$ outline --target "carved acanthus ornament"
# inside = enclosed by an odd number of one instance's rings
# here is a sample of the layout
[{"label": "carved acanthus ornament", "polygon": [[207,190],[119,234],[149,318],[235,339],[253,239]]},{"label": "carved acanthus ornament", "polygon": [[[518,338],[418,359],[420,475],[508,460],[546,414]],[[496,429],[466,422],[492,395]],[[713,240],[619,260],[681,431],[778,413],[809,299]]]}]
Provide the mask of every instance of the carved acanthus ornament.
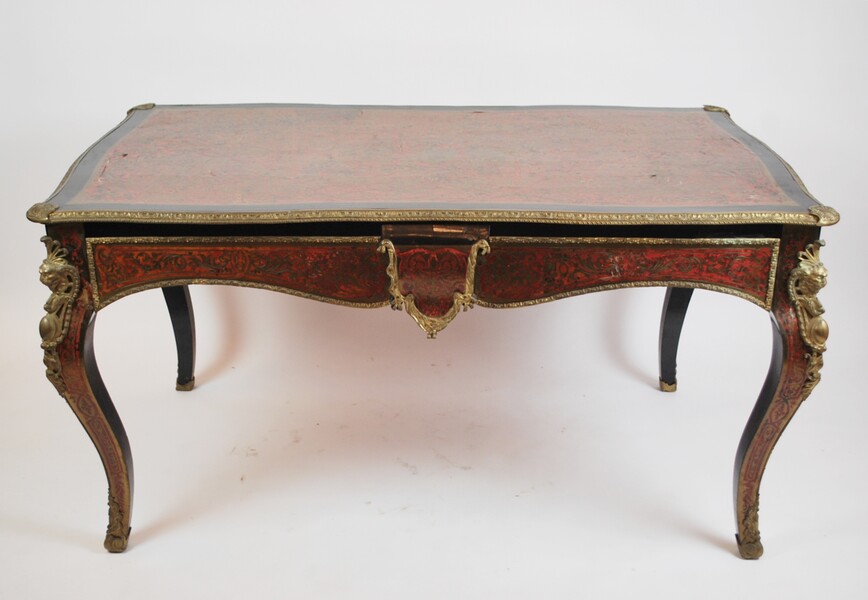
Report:
[{"label": "carved acanthus ornament", "polygon": [[788,286],[789,296],[794,305],[798,319],[801,338],[809,350],[806,357],[808,361],[807,374],[802,392],[801,401],[808,396],[820,380],[820,371],[823,365],[822,355],[826,349],[826,343],[829,333],[829,327],[823,316],[825,310],[816,295],[827,283],[828,272],[819,258],[819,250],[824,242],[818,241],[807,246],[805,250],[799,253],[799,264],[791,273]]},{"label": "carved acanthus ornament", "polygon": [[123,552],[126,548],[128,544],[129,528],[124,525],[123,514],[119,503],[115,496],[109,493],[109,522],[104,543],[105,549],[113,553]]},{"label": "carved acanthus ornament", "polygon": [[405,310],[428,335],[431,340],[452,321],[461,310],[466,310],[473,307],[477,300],[474,292],[476,267],[479,255],[484,255],[490,252],[490,246],[487,240],[483,239],[476,241],[471,247],[467,256],[466,271],[464,281],[463,292],[453,292],[451,305],[444,315],[429,315],[419,309],[413,293],[404,294],[402,290],[401,279],[398,268],[398,253],[392,241],[384,238],[378,248],[378,252],[387,253],[388,259],[387,274],[391,281],[389,290],[393,310]]},{"label": "carved acanthus ornament", "polygon": [[68,251],[61,247],[60,243],[45,235],[41,240],[46,245],[47,255],[39,269],[39,280],[51,290],[51,295],[44,305],[45,315],[39,323],[39,330],[42,341],[41,346],[44,351],[44,363],[46,367],[46,375],[61,395],[66,396],[66,387],[63,381],[57,348],[63,342],[69,329],[71,316],[71,307],[79,291],[80,281],[78,270],[67,261]]}]

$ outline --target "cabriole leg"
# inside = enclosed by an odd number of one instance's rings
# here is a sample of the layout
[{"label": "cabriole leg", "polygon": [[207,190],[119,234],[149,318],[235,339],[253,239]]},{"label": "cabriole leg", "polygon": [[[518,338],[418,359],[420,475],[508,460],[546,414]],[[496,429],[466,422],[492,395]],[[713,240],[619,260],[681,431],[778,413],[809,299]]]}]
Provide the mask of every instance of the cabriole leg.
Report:
[{"label": "cabriole leg", "polygon": [[781,248],[782,265],[779,270],[772,310],[772,321],[774,334],[773,355],[769,373],[743,434],[736,456],[734,490],[738,550],[743,559],[757,559],[763,554],[758,524],[759,488],[762,476],[773,447],[799,407],[819,381],[828,327],[822,316],[824,310],[816,296],[818,291],[825,285],[827,273],[819,259],[820,242],[812,243],[803,235],[786,241]]},{"label": "cabriole leg", "polygon": [[676,372],[676,360],[679,341],[687,309],[693,293],[693,288],[681,288],[671,287],[667,289],[662,311],[659,340],[659,351],[660,371],[659,382],[661,391],[673,392],[677,389]]},{"label": "cabriole leg", "polygon": [[87,432],[99,453],[107,476],[109,489],[109,523],[104,544],[109,552],[121,552],[126,548],[129,535],[133,485],[132,460],[126,433],[99,374],[93,352],[93,325],[95,316],[90,285],[86,278],[86,270],[81,234],[72,230],[60,230],[53,232],[55,237],[43,237],[48,253],[40,268],[40,279],[52,292],[45,305],[46,314],[39,323],[47,377],[67,402]]},{"label": "cabriole leg", "polygon": [[180,391],[189,391],[193,389],[195,382],[194,372],[195,364],[195,325],[193,309],[188,286],[172,286],[162,288],[172,324],[176,343],[178,362],[176,389]]}]

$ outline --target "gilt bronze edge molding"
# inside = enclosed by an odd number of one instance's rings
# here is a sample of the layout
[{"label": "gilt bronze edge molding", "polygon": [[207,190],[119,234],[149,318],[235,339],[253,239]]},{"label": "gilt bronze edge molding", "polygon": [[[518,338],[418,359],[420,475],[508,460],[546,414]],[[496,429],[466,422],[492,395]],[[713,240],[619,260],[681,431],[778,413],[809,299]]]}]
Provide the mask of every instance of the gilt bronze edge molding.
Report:
[{"label": "gilt bronze edge molding", "polygon": [[663,237],[623,236],[615,237],[599,236],[587,237],[579,236],[573,237],[561,236],[557,237],[543,236],[490,236],[490,240],[493,244],[516,245],[529,245],[538,244],[543,245],[602,244],[673,245],[710,245],[733,246],[778,246],[780,239],[775,237],[761,237],[723,238],[705,237],[699,238],[677,237]]},{"label": "gilt bronze edge molding", "polygon": [[[750,237],[728,238],[703,237],[699,238],[675,237],[620,236],[616,237],[600,236],[503,236],[493,235],[487,238],[493,244],[638,244],[661,245],[719,245],[736,246],[740,245],[755,246],[767,245],[771,246],[779,244],[779,237]],[[384,239],[380,236],[252,236],[100,236],[87,238],[86,242],[88,246],[95,244],[149,244],[172,243],[207,244],[247,242],[259,245],[265,245],[272,242],[281,243],[311,243],[318,244],[341,243],[378,244]]]},{"label": "gilt bronze edge molding", "polygon": [[94,285],[94,311],[100,310],[120,299],[142,291],[166,287],[190,285],[224,285],[235,287],[262,289],[335,305],[360,308],[378,308],[390,305],[390,300],[376,302],[352,302],[309,293],[286,287],[249,281],[230,279],[202,278],[172,278],[144,284],[129,286],[111,294],[106,298],[96,295],[96,285]]},{"label": "gilt bronze edge molding", "polygon": [[504,302],[490,302],[477,298],[476,303],[479,307],[502,309],[519,308],[537,305],[581,295],[610,290],[630,288],[671,287],[701,289],[723,293],[744,299],[766,310],[771,310],[771,299],[761,299],[734,288],[717,284],[711,284],[694,281],[665,282],[657,281],[637,281],[597,285],[566,292],[562,292],[541,298],[526,301]]},{"label": "gilt bronze edge molding", "polygon": [[[816,226],[838,222],[830,216],[837,213],[828,206],[815,205],[807,212],[743,211],[739,212],[707,213],[641,213],[542,211],[478,210],[350,210],[322,210],[210,213],[162,211],[86,210],[56,209],[45,214],[35,206],[28,211],[28,217],[31,221],[44,224],[104,222],[153,224],[229,224],[341,222],[446,221],[588,225],[741,225],[762,224],[801,225]],[[816,212],[825,211],[827,216],[822,218]]]},{"label": "gilt bronze edge molding", "polygon": [[[378,308],[391,305],[391,300],[374,303],[360,303],[343,301],[305,293],[282,287],[235,280],[224,280],[198,278],[172,279],[129,287],[112,294],[107,299],[97,295],[97,285],[94,285],[94,310],[100,310],[120,299],[141,291],[179,285],[226,285],[270,290],[304,298],[341,306],[364,308]],[[771,304],[770,299],[762,300],[735,288],[698,282],[687,282],[667,283],[656,281],[645,281],[643,282],[629,282],[591,287],[532,300],[503,303],[491,303],[477,298],[474,303],[480,307],[501,309],[526,307],[585,294],[615,289],[649,287],[687,287],[725,293],[747,300],[766,310],[770,310]]]},{"label": "gilt bronze edge molding", "polygon": [[249,243],[255,245],[266,245],[270,243],[289,244],[297,243],[318,244],[378,244],[381,238],[377,236],[262,236],[255,235],[249,236],[165,236],[154,235],[150,236],[100,236],[87,238],[86,242],[90,250],[91,245],[102,244],[110,245],[115,244],[192,244]]}]

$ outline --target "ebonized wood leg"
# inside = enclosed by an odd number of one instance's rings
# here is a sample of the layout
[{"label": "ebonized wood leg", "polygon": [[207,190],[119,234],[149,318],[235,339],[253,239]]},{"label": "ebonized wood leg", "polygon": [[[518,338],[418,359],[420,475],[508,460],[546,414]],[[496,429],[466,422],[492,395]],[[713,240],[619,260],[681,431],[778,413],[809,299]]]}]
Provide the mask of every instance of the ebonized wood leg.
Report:
[{"label": "ebonized wood leg", "polygon": [[195,366],[195,325],[193,309],[188,287],[184,286],[162,287],[162,289],[174,331],[178,360],[178,370],[176,384],[176,389],[180,391],[191,391],[195,384],[194,370]]},{"label": "ebonized wood leg", "polygon": [[683,324],[688,306],[693,293],[693,288],[685,288],[671,287],[667,289],[662,311],[659,339],[660,382],[660,390],[673,393],[677,388],[676,371],[676,362],[678,346]]},{"label": "ebonized wood leg", "polygon": [[758,559],[763,553],[758,524],[759,488],[764,470],[774,446],[799,407],[819,381],[828,330],[825,320],[821,316],[824,311],[815,295],[826,283],[826,271],[819,259],[819,245],[804,233],[782,241],[781,258],[771,313],[774,336],[772,361],[767,378],[741,438],[735,462],[734,489],[738,549],[741,556],[747,559]]},{"label": "ebonized wood leg", "polygon": [[90,284],[87,280],[87,273],[81,236],[75,231],[55,231],[55,237],[43,237],[49,254],[40,268],[40,280],[51,289],[51,295],[45,305],[46,314],[39,323],[47,377],[70,406],[96,447],[106,472],[109,490],[109,521],[104,546],[111,552],[121,552],[126,548],[129,536],[133,486],[132,460],[126,433],[99,374],[93,351],[93,326],[95,318]]}]

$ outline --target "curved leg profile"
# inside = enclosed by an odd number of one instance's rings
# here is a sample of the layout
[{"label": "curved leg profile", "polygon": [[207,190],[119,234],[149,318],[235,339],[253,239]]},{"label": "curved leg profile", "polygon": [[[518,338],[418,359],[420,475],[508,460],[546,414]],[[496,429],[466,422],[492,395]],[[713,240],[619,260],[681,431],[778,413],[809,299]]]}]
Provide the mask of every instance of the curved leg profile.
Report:
[{"label": "curved leg profile", "polygon": [[804,399],[808,396],[819,381],[828,328],[822,316],[823,309],[815,295],[826,283],[826,271],[818,257],[820,243],[812,243],[802,235],[781,245],[782,264],[779,269],[772,309],[772,321],[774,334],[773,355],[769,373],[743,434],[736,457],[734,484],[737,541],[740,555],[747,559],[758,559],[763,552],[758,525],[759,487],[764,470],[774,445]]},{"label": "curved leg profile", "polygon": [[688,306],[693,293],[693,288],[683,288],[671,287],[667,289],[662,311],[659,340],[660,378],[659,376],[660,390],[668,392],[674,392],[677,386],[676,375],[676,361],[678,346],[683,324]]},{"label": "curved leg profile", "polygon": [[195,326],[194,315],[188,287],[183,286],[162,287],[174,332],[178,358],[178,371],[176,383],[176,389],[180,391],[189,391],[193,389],[195,382],[194,372],[195,362]]},{"label": "curved leg profile", "polygon": [[[745,428],[737,452],[734,476],[734,486],[736,518],[738,531],[736,538],[740,554],[743,558],[752,559],[759,558],[763,552],[758,526],[759,482],[773,444],[783,431],[784,423],[765,426],[767,433],[775,437],[767,446],[765,456],[757,456],[762,463],[758,465],[756,460],[749,462],[747,456],[774,399],[777,394],[781,379],[786,338],[772,314],[773,341],[772,356],[770,368],[756,404]],[[786,404],[783,409],[789,414],[795,411]],[[752,454],[758,454],[757,448]]]},{"label": "curved leg profile", "polygon": [[121,552],[126,548],[129,534],[133,486],[132,460],[125,431],[98,372],[92,346],[94,314],[90,284],[82,274],[86,272],[80,235],[74,231],[61,231],[55,238],[43,237],[49,254],[40,268],[40,279],[52,292],[45,306],[46,314],[39,323],[47,377],[66,400],[92,440],[100,456],[107,475],[109,490],[109,521],[104,546],[111,552]]}]

